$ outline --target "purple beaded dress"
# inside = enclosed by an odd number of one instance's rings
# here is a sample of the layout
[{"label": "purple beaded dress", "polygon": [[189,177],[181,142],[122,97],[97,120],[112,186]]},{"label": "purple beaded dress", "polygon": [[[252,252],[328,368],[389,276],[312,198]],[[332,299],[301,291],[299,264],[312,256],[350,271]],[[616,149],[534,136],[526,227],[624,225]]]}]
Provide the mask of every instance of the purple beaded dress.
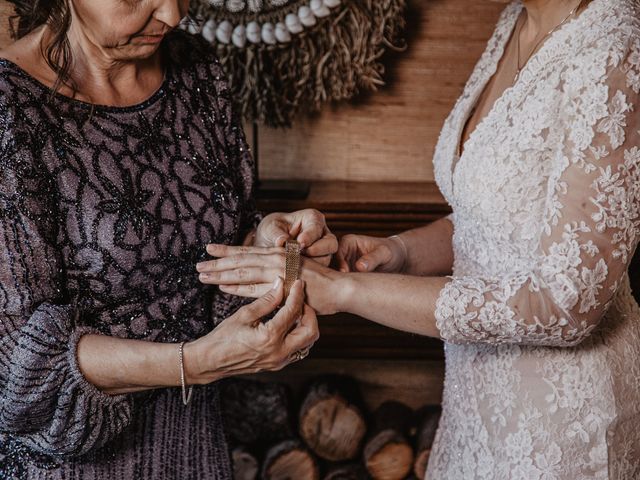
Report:
[{"label": "purple beaded dress", "polygon": [[124,108],[91,105],[53,93],[10,61],[0,61],[0,478],[95,479],[229,479],[231,475],[216,385],[195,388],[192,403],[182,406],[179,387],[123,396],[107,396],[85,380],[78,368],[75,352],[78,339],[85,332],[162,342],[176,342],[201,337],[240,306],[238,301],[198,282],[194,264],[206,258],[205,245],[210,242],[238,244],[259,219],[252,200],[253,168],[240,123],[232,113],[230,95],[220,66],[207,44],[181,31],[167,36],[163,48],[167,70],[163,86],[144,103]]}]

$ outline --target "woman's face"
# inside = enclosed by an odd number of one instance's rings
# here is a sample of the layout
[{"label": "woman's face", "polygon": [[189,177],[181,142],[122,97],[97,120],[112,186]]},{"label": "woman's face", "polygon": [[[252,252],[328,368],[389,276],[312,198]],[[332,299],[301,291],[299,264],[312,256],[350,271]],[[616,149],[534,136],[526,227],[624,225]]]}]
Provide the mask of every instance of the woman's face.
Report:
[{"label": "woman's face", "polygon": [[130,60],[147,58],[155,53],[165,35],[179,24],[188,11],[189,0],[72,0],[73,28],[78,28],[91,43],[104,51],[112,60]]}]

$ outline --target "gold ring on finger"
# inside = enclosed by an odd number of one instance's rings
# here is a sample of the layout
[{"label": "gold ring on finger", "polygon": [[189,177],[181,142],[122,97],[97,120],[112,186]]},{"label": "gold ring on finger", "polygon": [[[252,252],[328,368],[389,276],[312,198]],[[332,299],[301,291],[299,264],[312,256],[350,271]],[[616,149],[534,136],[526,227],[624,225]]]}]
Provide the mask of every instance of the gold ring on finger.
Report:
[{"label": "gold ring on finger", "polygon": [[309,355],[310,351],[310,348],[305,348],[295,352],[295,355],[296,361],[299,361],[305,358]]}]

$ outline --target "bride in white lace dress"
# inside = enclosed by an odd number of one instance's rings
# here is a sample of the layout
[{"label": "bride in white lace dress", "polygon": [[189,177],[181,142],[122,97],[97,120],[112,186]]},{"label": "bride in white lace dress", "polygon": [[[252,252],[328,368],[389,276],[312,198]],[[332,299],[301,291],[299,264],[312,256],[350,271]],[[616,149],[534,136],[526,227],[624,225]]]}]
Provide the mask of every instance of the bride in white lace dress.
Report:
[{"label": "bride in white lace dress", "polygon": [[[427,472],[428,479],[461,480],[640,479],[640,309],[632,296],[627,269],[640,238],[640,9],[637,0],[593,0],[578,7],[578,1],[527,0],[507,5],[489,44],[444,126],[434,157],[436,181],[454,211],[448,218],[388,240],[352,235],[342,240],[339,255],[343,273],[328,271],[310,261],[302,269],[310,304],[320,313],[348,311],[395,328],[445,339],[446,369],[442,417]],[[214,247],[210,252],[219,257],[237,257],[208,264],[205,282],[222,284],[225,291],[252,296],[282,271],[282,253]],[[351,270],[386,273],[345,273]]]},{"label": "bride in white lace dress", "polygon": [[640,479],[640,309],[631,294],[627,268],[638,242],[640,222],[640,161],[638,95],[640,88],[640,13],[634,0],[594,0],[576,17],[554,32],[530,59],[511,88],[506,88],[466,141],[461,157],[455,154],[466,121],[498,65],[508,41],[524,15],[520,3],[510,4],[443,129],[434,160],[437,182],[453,209],[455,263],[453,280],[441,291],[435,315],[441,336],[446,342],[447,369],[443,416],[427,477],[449,479],[579,479],[583,478]]}]

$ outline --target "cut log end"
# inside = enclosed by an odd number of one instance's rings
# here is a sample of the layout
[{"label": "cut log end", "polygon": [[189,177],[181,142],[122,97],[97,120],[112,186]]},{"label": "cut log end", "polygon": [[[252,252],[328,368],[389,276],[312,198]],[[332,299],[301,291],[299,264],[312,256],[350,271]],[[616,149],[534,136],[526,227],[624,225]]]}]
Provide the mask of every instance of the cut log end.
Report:
[{"label": "cut log end", "polygon": [[265,478],[274,480],[316,479],[319,478],[318,470],[315,462],[308,452],[300,451],[293,451],[283,455],[275,462],[271,466],[266,473]]},{"label": "cut log end", "polygon": [[348,464],[338,465],[331,467],[324,477],[323,480],[369,480],[369,477],[363,465],[359,463],[350,463]]},{"label": "cut log end", "polygon": [[366,425],[363,417],[359,410],[350,406],[340,398],[336,397],[320,401],[308,410],[301,425],[301,434],[308,444],[320,457],[332,461],[339,461],[352,459],[357,456],[361,442],[366,432]]},{"label": "cut log end", "polygon": [[319,480],[319,468],[316,461],[310,452],[297,440],[289,440],[273,446],[267,453],[263,469],[262,478],[266,480],[295,480],[300,479]]},{"label": "cut log end", "polygon": [[417,478],[424,478],[425,476],[431,450],[427,449],[419,452],[416,456],[414,467],[414,473]]},{"label": "cut log end", "polygon": [[402,480],[411,472],[414,465],[413,447],[408,440],[414,414],[413,410],[404,404],[394,401],[389,401],[382,404],[376,411],[370,437],[365,446],[363,453],[366,469],[374,480]]},{"label": "cut log end", "polygon": [[241,379],[233,379],[225,382],[221,391],[222,407],[225,420],[227,434],[234,444],[245,445],[251,445],[260,442],[271,443],[294,436],[292,408],[289,403],[289,388],[283,384],[270,383]]},{"label": "cut log end", "polygon": [[259,465],[255,456],[254,456],[243,448],[238,447],[232,450],[232,460],[233,464],[234,480],[254,480],[257,478],[259,470]]},{"label": "cut log end", "polygon": [[367,469],[372,477],[377,480],[401,480],[409,474],[413,461],[413,452],[411,447],[406,443],[397,443],[395,444],[388,444],[367,460],[366,465]]},{"label": "cut log end", "polygon": [[367,428],[361,406],[361,399],[357,384],[354,379],[338,376],[322,378],[312,384],[301,407],[299,418],[300,434],[310,448],[320,457],[326,460],[336,462],[354,459],[359,453]]},{"label": "cut log end", "polygon": [[424,479],[432,447],[438,426],[441,412],[440,406],[425,406],[418,414],[419,419],[418,426],[416,433],[416,457],[413,471],[417,478]]},{"label": "cut log end", "polygon": [[405,438],[397,435],[397,432],[387,430],[380,433],[373,438],[368,442],[364,452],[365,463],[367,470],[373,479],[378,480],[401,480],[407,476],[412,468],[414,459],[413,450]]}]

